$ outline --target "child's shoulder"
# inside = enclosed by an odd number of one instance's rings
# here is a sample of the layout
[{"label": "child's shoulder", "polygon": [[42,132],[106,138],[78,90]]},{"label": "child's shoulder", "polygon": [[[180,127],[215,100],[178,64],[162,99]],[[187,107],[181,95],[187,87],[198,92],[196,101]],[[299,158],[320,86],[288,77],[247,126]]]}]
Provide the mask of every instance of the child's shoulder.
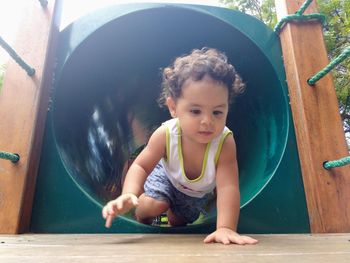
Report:
[{"label": "child's shoulder", "polygon": [[160,151],[164,151],[166,142],[166,128],[161,125],[154,131],[150,137],[149,142],[148,140],[147,146],[148,148],[157,149]]},{"label": "child's shoulder", "polygon": [[230,159],[236,156],[236,144],[232,133],[228,133],[223,142],[220,157],[222,159]]},{"label": "child's shoulder", "polygon": [[166,135],[166,127],[164,125],[160,125],[152,134],[151,137],[161,137]]}]

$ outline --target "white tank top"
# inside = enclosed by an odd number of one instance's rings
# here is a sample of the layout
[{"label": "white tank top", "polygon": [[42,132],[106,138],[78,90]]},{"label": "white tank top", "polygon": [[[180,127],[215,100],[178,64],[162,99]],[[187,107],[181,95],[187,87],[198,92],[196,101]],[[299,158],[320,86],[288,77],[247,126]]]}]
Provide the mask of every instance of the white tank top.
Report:
[{"label": "white tank top", "polygon": [[222,146],[226,136],[233,133],[226,127],[223,129],[222,133],[207,144],[202,166],[202,171],[200,176],[192,180],[187,177],[184,170],[184,166],[181,142],[181,131],[178,119],[174,118],[163,123],[166,129],[166,158],[162,158],[160,161],[166,172],[169,179],[175,188],[187,195],[198,198],[202,197],[207,193],[213,191],[216,185],[216,165],[219,158]]}]

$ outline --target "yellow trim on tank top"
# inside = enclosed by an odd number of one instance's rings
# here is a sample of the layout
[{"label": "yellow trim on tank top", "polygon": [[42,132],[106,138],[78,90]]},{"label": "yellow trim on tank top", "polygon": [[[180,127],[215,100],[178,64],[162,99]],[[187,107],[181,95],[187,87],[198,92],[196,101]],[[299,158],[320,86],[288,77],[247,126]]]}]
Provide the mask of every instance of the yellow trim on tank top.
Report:
[{"label": "yellow trim on tank top", "polygon": [[192,180],[187,177],[185,173],[184,166],[183,156],[182,152],[181,135],[181,130],[178,119],[176,125],[177,126],[178,136],[178,149],[179,153],[180,164],[182,175],[186,180],[187,181],[191,183],[197,182],[203,178],[206,168],[207,163],[207,159],[211,143],[210,141],[208,144],[207,144],[205,152],[202,166],[202,170],[200,176]]},{"label": "yellow trim on tank top", "polygon": [[168,127],[166,126],[165,125],[166,137],[166,152],[165,161],[168,162],[170,154],[170,132]]},{"label": "yellow trim on tank top", "polygon": [[232,134],[232,131],[228,130],[227,130],[220,139],[217,150],[215,155],[215,159],[214,160],[216,166],[218,161],[218,160],[220,156],[221,151],[223,144],[224,141],[229,134]]}]

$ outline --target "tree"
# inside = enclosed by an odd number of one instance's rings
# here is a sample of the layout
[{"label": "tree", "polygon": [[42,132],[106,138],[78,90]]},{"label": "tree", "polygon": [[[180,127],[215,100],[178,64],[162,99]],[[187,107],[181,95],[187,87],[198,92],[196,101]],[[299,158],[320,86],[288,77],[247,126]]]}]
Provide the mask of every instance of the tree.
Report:
[{"label": "tree", "polygon": [[[329,59],[331,60],[335,58],[348,46],[350,46],[350,0],[317,0],[319,12],[324,14],[326,17],[326,24],[324,28],[324,37]],[[347,59],[339,65],[332,72],[334,78],[334,82],[339,102],[340,113],[343,121],[344,130],[349,143],[350,141],[350,59]],[[240,11],[254,16],[259,19],[272,28],[274,27],[277,22],[274,0],[220,0],[226,7]]]},{"label": "tree", "polygon": [[277,18],[275,8],[274,0],[218,0],[222,3],[228,8],[240,11],[254,16],[265,23],[267,25],[272,28],[276,25],[277,21]]},{"label": "tree", "polygon": [[[324,36],[325,42],[330,59],[333,59],[339,55],[349,45],[350,39],[350,1],[346,0],[317,0],[318,6],[320,12],[326,15],[327,19],[327,23],[324,29]],[[350,60],[348,59],[344,61],[333,70],[333,74],[337,95],[339,102],[340,111],[344,126],[344,130],[348,139],[350,136]]]}]

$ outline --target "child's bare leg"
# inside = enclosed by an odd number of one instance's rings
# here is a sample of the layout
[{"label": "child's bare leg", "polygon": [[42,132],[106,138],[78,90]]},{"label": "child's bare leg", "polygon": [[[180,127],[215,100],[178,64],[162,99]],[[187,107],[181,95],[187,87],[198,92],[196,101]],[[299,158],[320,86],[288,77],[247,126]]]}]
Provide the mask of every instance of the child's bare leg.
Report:
[{"label": "child's bare leg", "polygon": [[171,210],[172,209],[168,209],[167,213],[168,221],[169,225],[174,226],[185,226],[187,224],[185,220],[184,219],[180,217],[175,215]]},{"label": "child's bare leg", "polygon": [[151,197],[147,196],[143,194],[138,199],[139,203],[135,211],[136,219],[140,222],[146,224],[151,224],[153,220],[155,217],[160,215],[165,212],[169,209],[169,204],[165,201],[159,201]]}]

